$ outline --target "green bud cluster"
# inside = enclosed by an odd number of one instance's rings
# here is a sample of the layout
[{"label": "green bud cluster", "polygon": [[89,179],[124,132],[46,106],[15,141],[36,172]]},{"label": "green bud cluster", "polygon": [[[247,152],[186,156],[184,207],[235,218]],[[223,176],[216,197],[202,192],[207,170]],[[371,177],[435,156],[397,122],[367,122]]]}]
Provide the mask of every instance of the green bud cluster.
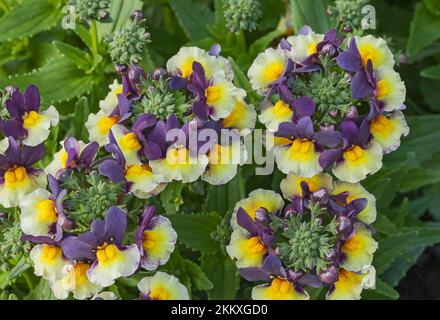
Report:
[{"label": "green bud cluster", "polygon": [[112,33],[106,35],[105,40],[108,44],[108,50],[113,63],[122,66],[129,66],[137,64],[141,61],[145,46],[151,42],[150,37],[150,33],[147,32],[146,27],[146,20],[136,17],[134,17],[129,25],[123,28],[118,28]]},{"label": "green bud cluster", "polygon": [[347,74],[334,67],[334,62],[327,61],[323,61],[324,72],[315,72],[309,75],[293,80],[292,85],[293,92],[298,96],[307,96],[313,99],[316,104],[316,114],[314,117],[315,124],[320,125],[328,125],[336,123],[341,120],[350,109],[355,102],[352,98],[350,87],[350,81]]},{"label": "green bud cluster", "polygon": [[75,7],[75,12],[79,19],[84,21],[97,20],[101,20],[106,18],[109,14],[108,10],[112,1],[113,0],[69,0],[69,4]]},{"label": "green bud cluster", "polygon": [[5,271],[10,268],[9,261],[18,261],[21,257],[29,252],[30,248],[30,244],[22,242],[21,238],[23,234],[20,226],[19,219],[16,219],[12,214],[0,219],[0,271]]},{"label": "green bud cluster", "polygon": [[6,91],[0,90],[0,120],[8,120],[10,117],[8,110],[6,108],[6,102],[9,98],[9,93]]},{"label": "green bud cluster", "polygon": [[336,221],[333,219],[327,222],[317,216],[313,211],[309,214],[305,214],[301,216],[297,215],[292,215],[283,221],[283,231],[281,236],[278,240],[278,248],[280,256],[285,266],[292,269],[297,272],[303,271],[308,272],[315,270],[319,272],[328,268],[330,264],[328,258],[335,246],[337,241],[337,228]]},{"label": "green bud cluster", "polygon": [[257,0],[229,0],[225,2],[224,9],[224,15],[227,23],[227,27],[234,33],[237,33],[243,30],[250,31],[254,31],[257,27],[257,20],[261,17],[262,13],[260,7],[260,2]]},{"label": "green bud cluster", "polygon": [[119,205],[119,197],[123,192],[123,188],[122,184],[117,184],[113,183],[106,178],[96,172],[89,174],[82,172],[74,172],[63,178],[62,188],[66,189],[68,192],[64,203],[68,212],[69,218],[72,218],[78,227],[87,230],[94,219],[103,218],[111,206]]},{"label": "green bud cluster", "polygon": [[362,8],[369,3],[369,0],[336,0],[333,6],[329,8],[329,11],[336,20],[341,29],[346,28],[350,28],[353,30],[360,30],[362,26],[362,19],[365,17],[362,13]]},{"label": "green bud cluster", "polygon": [[171,114],[175,114],[179,119],[183,119],[184,116],[188,109],[188,106],[185,102],[185,97],[179,92],[170,90],[169,85],[170,79],[160,75],[159,80],[152,79],[151,76],[148,76],[143,82],[140,87],[142,90],[142,99],[135,103],[133,109],[133,113],[136,115],[147,113],[152,114],[159,119],[164,120],[168,118]]}]

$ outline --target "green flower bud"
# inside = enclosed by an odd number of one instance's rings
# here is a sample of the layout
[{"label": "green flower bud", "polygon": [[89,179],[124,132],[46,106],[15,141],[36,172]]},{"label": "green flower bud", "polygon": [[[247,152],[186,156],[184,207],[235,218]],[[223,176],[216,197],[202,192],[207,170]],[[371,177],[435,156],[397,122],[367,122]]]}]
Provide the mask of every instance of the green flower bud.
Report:
[{"label": "green flower bud", "polygon": [[257,28],[257,21],[261,16],[260,4],[258,0],[227,0],[224,6],[224,15],[227,22],[227,26],[232,32],[237,33],[242,30],[252,31]]},{"label": "green flower bud", "polygon": [[75,7],[75,12],[79,19],[84,21],[95,20],[101,20],[106,19],[109,15],[108,9],[109,9],[112,0],[69,0],[69,4]]}]

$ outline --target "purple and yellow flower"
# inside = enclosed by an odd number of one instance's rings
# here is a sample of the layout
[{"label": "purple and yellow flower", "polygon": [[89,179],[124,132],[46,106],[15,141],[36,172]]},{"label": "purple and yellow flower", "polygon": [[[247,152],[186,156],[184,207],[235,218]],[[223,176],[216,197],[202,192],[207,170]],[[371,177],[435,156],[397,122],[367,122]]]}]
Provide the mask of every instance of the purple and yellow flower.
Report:
[{"label": "purple and yellow flower", "polygon": [[258,116],[259,121],[265,125],[267,129],[273,132],[277,131],[280,124],[286,122],[292,121],[294,113],[294,110],[287,104],[284,101],[280,100],[274,104],[268,102],[268,104],[263,108],[262,113]]},{"label": "purple and yellow flower", "polygon": [[336,281],[326,296],[327,300],[358,300],[361,298],[361,294],[364,289],[374,289],[375,285],[375,278],[376,276],[374,267],[370,266],[361,271],[360,273],[348,271],[343,268],[339,269],[339,276],[338,281]]},{"label": "purple and yellow flower", "polygon": [[[256,121],[257,115],[256,111],[253,105],[248,104],[242,99],[236,99],[234,107],[231,113],[226,117],[221,120],[223,128],[237,129],[241,135],[245,135],[254,129]],[[243,91],[239,96],[245,97],[246,93]]]},{"label": "purple and yellow flower", "polygon": [[82,300],[89,298],[99,293],[102,289],[102,287],[91,282],[88,277],[87,274],[91,267],[90,263],[84,262],[75,262],[67,266],[67,271],[66,275],[62,278],[56,281],[51,281],[50,284],[52,291],[57,299],[67,299],[71,291],[75,299]]},{"label": "purple and yellow flower", "polygon": [[117,207],[112,207],[109,210],[104,221],[99,219],[93,221],[91,227],[91,231],[78,236],[67,237],[60,243],[64,254],[68,259],[72,260],[87,261],[91,262],[91,266],[87,273],[87,277],[91,282],[100,286],[105,287],[112,285],[118,277],[129,277],[138,269],[140,261],[140,253],[138,247],[134,244],[128,246],[122,245],[127,226],[127,218],[125,213]]},{"label": "purple and yellow flower", "polygon": [[119,94],[117,97],[118,102],[116,106],[113,110],[109,112],[102,108],[97,114],[90,113],[85,125],[89,133],[89,140],[93,142],[97,142],[101,146],[105,145],[108,141],[108,137],[111,130],[115,125],[122,123],[130,117],[131,103],[123,94]]},{"label": "purple and yellow flower", "polygon": [[395,63],[394,57],[385,40],[381,38],[377,38],[371,35],[360,37],[355,37],[356,44],[361,58],[362,64],[365,67],[368,61],[371,61],[375,70],[383,66],[393,68]]},{"label": "purple and yellow flower", "polygon": [[236,260],[237,267],[240,268],[261,267],[263,263],[264,259],[271,250],[271,248],[275,240],[274,236],[270,234],[270,229],[255,222],[243,208],[239,208],[236,215],[237,223],[241,228],[234,230],[231,236],[231,240],[229,244],[226,248],[226,250],[231,258]]},{"label": "purple and yellow flower", "polygon": [[55,177],[57,177],[67,170],[78,168],[80,169],[89,168],[92,164],[96,157],[99,147],[98,143],[93,142],[87,145],[81,141],[79,141],[72,137],[68,137],[65,141],[61,142],[62,148],[54,156],[54,160],[46,167],[45,172]]},{"label": "purple and yellow flower", "polygon": [[344,241],[341,246],[341,251],[344,257],[342,262],[341,267],[348,271],[357,272],[362,270],[366,267],[371,266],[373,259],[373,255],[378,248],[378,244],[373,238],[371,234],[371,230],[364,225],[360,223],[355,223],[353,233],[350,238]]},{"label": "purple and yellow flower", "polygon": [[304,191],[301,185],[303,182],[307,183],[309,192],[313,193],[319,190],[323,189],[329,192],[333,189],[333,180],[331,176],[326,173],[322,173],[317,175],[310,178],[304,178],[290,172],[287,177],[283,179],[280,185],[283,195],[285,199],[291,199],[295,197],[304,197]]},{"label": "purple and yellow flower", "polygon": [[17,206],[24,197],[31,192],[39,188],[45,188],[47,183],[46,177],[43,171],[32,167],[37,162],[43,158],[45,151],[43,143],[35,147],[25,146],[20,146],[19,142],[10,136],[8,139],[4,141],[2,149],[7,149],[0,156],[0,204],[6,208]]},{"label": "purple and yellow flower", "polygon": [[34,273],[38,276],[40,276],[49,281],[56,281],[62,279],[67,273],[67,268],[69,264],[69,260],[65,256],[60,245],[60,242],[56,241],[49,237],[43,236],[35,237],[26,235],[22,237],[22,241],[30,241],[37,244],[30,252],[30,259],[32,260],[34,268]]},{"label": "purple and yellow flower", "polygon": [[109,87],[110,91],[105,98],[105,99],[100,101],[99,104],[99,108],[107,114],[111,114],[116,108],[118,106],[119,102],[118,96],[121,94],[124,94],[123,89],[123,85],[118,82],[118,80],[114,80],[114,81]]},{"label": "purple and yellow flower", "polygon": [[364,120],[359,127],[354,121],[346,120],[341,124],[341,131],[343,138],[343,148],[327,150],[323,152],[319,160],[321,167],[325,169],[334,163],[333,173],[340,180],[352,183],[357,183],[367,177],[367,175],[375,173],[381,169],[383,154],[381,146],[371,137],[368,120]]},{"label": "purple and yellow flower", "polygon": [[189,294],[187,288],[175,277],[163,272],[158,272],[153,276],[144,278],[139,282],[138,287],[141,293],[143,299],[154,300],[189,300]]},{"label": "purple and yellow flower", "polygon": [[356,218],[364,223],[368,224],[372,224],[376,219],[377,214],[376,207],[376,200],[374,196],[370,193],[359,183],[355,184],[344,182],[338,181],[334,183],[333,189],[330,192],[330,194],[336,196],[342,194],[346,194],[346,203],[349,203],[355,200],[360,199],[366,199],[367,201],[366,207],[356,215]]},{"label": "purple and yellow flower", "polygon": [[267,93],[271,84],[279,79],[283,74],[287,66],[287,60],[285,55],[282,50],[272,49],[274,48],[267,48],[264,52],[260,53],[254,61],[248,72],[248,77],[254,90],[263,95]]},{"label": "purple and yellow flower", "polygon": [[236,88],[233,83],[226,79],[224,76],[218,75],[210,79],[206,77],[204,67],[199,63],[194,61],[193,69],[194,74],[192,80],[188,85],[188,89],[192,92],[195,98],[193,105],[193,113],[202,120],[206,120],[210,118],[217,120],[228,117],[234,109],[236,101],[244,98],[246,94],[243,90]]},{"label": "purple and yellow flower", "polygon": [[140,225],[137,229],[136,234],[136,240],[141,256],[141,267],[149,271],[156,270],[161,265],[166,264],[170,257],[170,254],[174,251],[177,238],[177,234],[173,228],[168,218],[161,216],[155,216],[156,209],[153,205],[145,208]]},{"label": "purple and yellow flower", "polygon": [[275,134],[278,137],[285,138],[287,143],[282,145],[275,145],[274,153],[278,167],[284,174],[294,173],[303,177],[310,178],[324,171],[319,162],[320,156],[320,150],[323,146],[332,147],[338,146],[341,140],[340,132],[333,130],[321,130],[315,134],[312,121],[308,115],[299,119],[297,123],[291,122],[287,122],[281,123],[278,130]]},{"label": "purple and yellow flower", "polygon": [[370,130],[373,137],[376,142],[382,147],[384,154],[387,154],[394,151],[398,149],[400,145],[402,137],[406,137],[409,133],[410,130],[407,124],[404,116],[402,112],[398,111],[392,113],[388,115],[383,115],[379,114],[372,119],[370,123]]},{"label": "purple and yellow flower", "polygon": [[40,111],[40,93],[37,87],[31,85],[26,89],[24,93],[20,93],[18,89],[14,88],[11,90],[9,99],[6,102],[6,107],[9,112],[11,118],[6,121],[0,121],[0,129],[5,136],[10,136],[16,139],[23,138],[23,144],[29,146],[36,146],[44,142],[48,137],[50,132],[50,128],[56,126],[59,121],[59,115],[56,109],[52,105],[44,111]]},{"label": "purple and yellow flower", "polygon": [[303,64],[306,59],[312,55],[316,54],[318,52],[317,48],[319,43],[321,43],[324,39],[324,35],[320,34],[317,34],[313,32],[309,32],[305,34],[300,34],[287,38],[287,41],[291,46],[290,54],[289,54],[293,61],[299,64]]},{"label": "purple and yellow flower", "polygon": [[248,214],[251,219],[255,221],[261,213],[265,216],[266,212],[276,214],[280,212],[284,206],[284,202],[281,196],[273,191],[269,190],[258,189],[251,192],[248,197],[239,201],[236,205],[233,213],[231,219],[231,227],[235,230],[240,228],[237,222],[237,215],[239,210],[242,209]]},{"label": "purple and yellow flower", "polygon": [[384,111],[391,112],[396,110],[400,110],[402,106],[406,99],[406,88],[404,83],[401,79],[400,75],[391,68],[386,66],[383,66],[374,71],[373,75],[376,82],[375,91],[375,98],[382,103],[382,107]]}]

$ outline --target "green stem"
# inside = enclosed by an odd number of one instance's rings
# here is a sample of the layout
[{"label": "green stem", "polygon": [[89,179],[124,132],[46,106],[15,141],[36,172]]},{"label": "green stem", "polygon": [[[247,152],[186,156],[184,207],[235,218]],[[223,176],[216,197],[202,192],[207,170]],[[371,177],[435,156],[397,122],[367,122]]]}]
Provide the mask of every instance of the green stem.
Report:
[{"label": "green stem", "polygon": [[28,274],[25,271],[24,276],[24,278],[28,287],[29,287],[30,291],[33,291],[34,290],[34,286]]},{"label": "green stem", "polygon": [[7,13],[11,10],[10,9],[7,3],[5,2],[3,1],[5,0],[0,0],[0,8],[6,13]]},{"label": "green stem", "polygon": [[97,25],[95,20],[92,20],[91,25],[90,31],[91,35],[92,43],[92,52],[95,57],[97,55],[99,50],[98,47],[98,36]]}]

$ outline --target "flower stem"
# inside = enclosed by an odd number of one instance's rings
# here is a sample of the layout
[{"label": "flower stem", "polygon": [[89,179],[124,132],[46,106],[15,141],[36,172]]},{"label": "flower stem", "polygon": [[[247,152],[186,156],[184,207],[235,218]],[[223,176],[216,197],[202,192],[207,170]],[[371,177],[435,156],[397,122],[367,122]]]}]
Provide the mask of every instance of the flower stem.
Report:
[{"label": "flower stem", "polygon": [[7,13],[11,10],[10,9],[7,3],[4,2],[4,0],[0,0],[0,8],[6,13]]},{"label": "flower stem", "polygon": [[92,52],[95,57],[98,53],[98,38],[97,25],[95,20],[92,20],[91,25],[90,31],[91,35],[92,43]]},{"label": "flower stem", "polygon": [[26,272],[22,275],[24,275],[24,278],[28,287],[29,287],[30,291],[34,290],[34,286],[28,274]]}]

